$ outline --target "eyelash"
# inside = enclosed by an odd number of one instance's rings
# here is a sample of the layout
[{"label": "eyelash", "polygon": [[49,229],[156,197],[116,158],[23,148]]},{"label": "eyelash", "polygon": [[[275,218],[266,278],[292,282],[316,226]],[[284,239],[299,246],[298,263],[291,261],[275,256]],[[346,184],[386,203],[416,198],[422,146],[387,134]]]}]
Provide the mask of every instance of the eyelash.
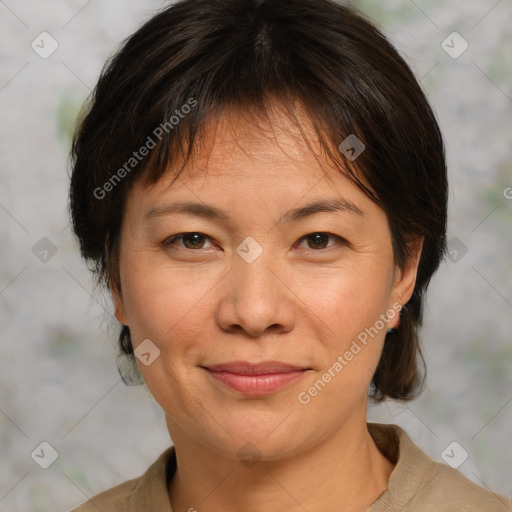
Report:
[{"label": "eyelash", "polygon": [[[181,240],[188,235],[198,235],[202,238],[206,239],[211,240],[211,238],[199,232],[189,232],[185,233],[174,235],[166,240],[162,244],[164,248],[171,248],[175,241]],[[337,244],[341,246],[347,245],[347,242],[342,238],[340,236],[325,232],[312,232],[312,233],[305,235],[299,239],[299,242],[308,238],[314,235],[321,235],[336,239],[341,243]],[[324,248],[316,249],[305,249],[314,252],[331,249],[335,246],[329,246]],[[203,250],[203,248],[195,249],[191,249],[184,247],[180,247],[180,250],[193,251],[198,251]]]}]

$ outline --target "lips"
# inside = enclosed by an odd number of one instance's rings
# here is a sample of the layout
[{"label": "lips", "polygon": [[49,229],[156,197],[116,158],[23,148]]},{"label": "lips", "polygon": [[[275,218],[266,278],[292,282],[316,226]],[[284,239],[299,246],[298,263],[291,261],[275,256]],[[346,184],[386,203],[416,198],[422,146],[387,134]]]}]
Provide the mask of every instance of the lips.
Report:
[{"label": "lips", "polygon": [[255,364],[247,362],[238,362],[224,363],[207,367],[203,367],[216,382],[219,382],[233,390],[245,395],[252,396],[256,396],[269,395],[276,392],[302,377],[309,369],[307,368],[277,361],[266,361]]},{"label": "lips", "polygon": [[243,361],[238,361],[234,362],[208,366],[207,369],[213,372],[225,372],[243,375],[256,375],[277,374],[294,372],[307,370],[307,368],[277,361],[264,361],[256,364]]}]

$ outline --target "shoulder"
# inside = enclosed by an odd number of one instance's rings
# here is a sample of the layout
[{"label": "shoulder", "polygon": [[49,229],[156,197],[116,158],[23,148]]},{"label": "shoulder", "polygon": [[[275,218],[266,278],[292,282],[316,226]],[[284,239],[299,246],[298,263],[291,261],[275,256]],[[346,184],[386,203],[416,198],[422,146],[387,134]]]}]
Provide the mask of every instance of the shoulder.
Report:
[{"label": "shoulder", "polygon": [[100,493],[91,498],[77,508],[72,510],[71,512],[98,512],[98,510],[104,510],[110,512],[126,512],[129,508],[129,501],[142,477],[130,480]]},{"label": "shoulder", "polygon": [[428,499],[431,503],[432,510],[440,511],[453,512],[463,510],[466,512],[512,512],[512,501],[505,497],[495,493],[474,483],[457,470],[444,464],[432,461],[432,465],[425,483],[425,491],[428,495]]},{"label": "shoulder", "polygon": [[368,429],[381,452],[396,464],[388,483],[388,489],[369,510],[369,512],[393,511],[412,512],[512,512],[512,501],[508,498],[492,492],[472,482],[457,470],[445,464],[433,460],[414,443],[404,430],[395,425],[374,424],[368,424]]},{"label": "shoulder", "polygon": [[174,446],[171,446],[153,463],[141,477],[130,480],[97,494],[70,512],[96,512],[100,511],[111,512],[126,512],[146,510],[158,510],[162,512],[172,512],[168,494],[168,482],[176,470],[176,459]]}]

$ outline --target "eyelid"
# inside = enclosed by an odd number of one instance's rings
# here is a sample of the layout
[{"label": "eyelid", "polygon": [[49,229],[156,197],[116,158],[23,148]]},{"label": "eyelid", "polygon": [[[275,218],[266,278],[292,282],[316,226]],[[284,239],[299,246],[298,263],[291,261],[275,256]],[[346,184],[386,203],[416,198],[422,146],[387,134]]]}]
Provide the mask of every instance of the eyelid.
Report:
[{"label": "eyelid", "polygon": [[[328,250],[340,245],[343,246],[349,244],[346,240],[340,236],[329,232],[315,231],[307,234],[299,238],[297,242],[294,245],[298,243],[299,244],[310,236],[318,234],[325,235],[331,238],[337,239],[339,243],[324,248],[316,249],[305,248],[306,251],[313,252],[319,252]],[[172,246],[176,240],[183,240],[183,237],[187,235],[194,234],[200,235],[203,238],[212,242],[212,238],[202,232],[187,232],[179,233],[168,238],[161,244],[165,248]],[[196,252],[200,251],[206,248],[193,249],[189,249],[185,247],[179,247],[179,249],[187,251]]]},{"label": "eyelid", "polygon": [[[173,242],[177,240],[183,240],[183,237],[187,235],[196,234],[207,240],[212,241],[212,238],[207,235],[203,234],[204,233],[193,231],[195,232],[184,232],[173,235],[168,238],[162,242],[162,246],[165,248],[172,246]],[[187,251],[199,251],[205,248],[195,249],[189,249],[185,247],[179,247],[179,249]]]},{"label": "eyelid", "polygon": [[342,237],[338,235],[328,232],[320,231],[316,231],[307,234],[300,238],[299,237],[298,243],[299,243],[306,239],[310,236],[318,234],[325,235],[329,237],[337,239],[339,242],[338,244],[334,244],[330,246],[324,248],[318,249],[314,249],[306,248],[305,250],[309,252],[314,252],[318,253],[324,251],[328,251],[339,246],[345,246],[349,243]]}]

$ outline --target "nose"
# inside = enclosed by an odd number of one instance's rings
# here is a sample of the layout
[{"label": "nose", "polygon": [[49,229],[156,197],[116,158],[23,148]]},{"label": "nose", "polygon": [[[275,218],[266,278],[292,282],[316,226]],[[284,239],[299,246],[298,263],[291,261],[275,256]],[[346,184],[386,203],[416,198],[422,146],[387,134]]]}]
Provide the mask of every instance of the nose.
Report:
[{"label": "nose", "polygon": [[232,270],[226,275],[222,285],[222,296],[216,312],[218,324],[225,332],[242,333],[250,337],[259,337],[266,334],[278,334],[292,330],[295,322],[296,311],[293,300],[295,296],[288,283],[282,265],[272,264],[272,255],[267,256],[265,252],[255,261],[248,263],[235,254]]}]

